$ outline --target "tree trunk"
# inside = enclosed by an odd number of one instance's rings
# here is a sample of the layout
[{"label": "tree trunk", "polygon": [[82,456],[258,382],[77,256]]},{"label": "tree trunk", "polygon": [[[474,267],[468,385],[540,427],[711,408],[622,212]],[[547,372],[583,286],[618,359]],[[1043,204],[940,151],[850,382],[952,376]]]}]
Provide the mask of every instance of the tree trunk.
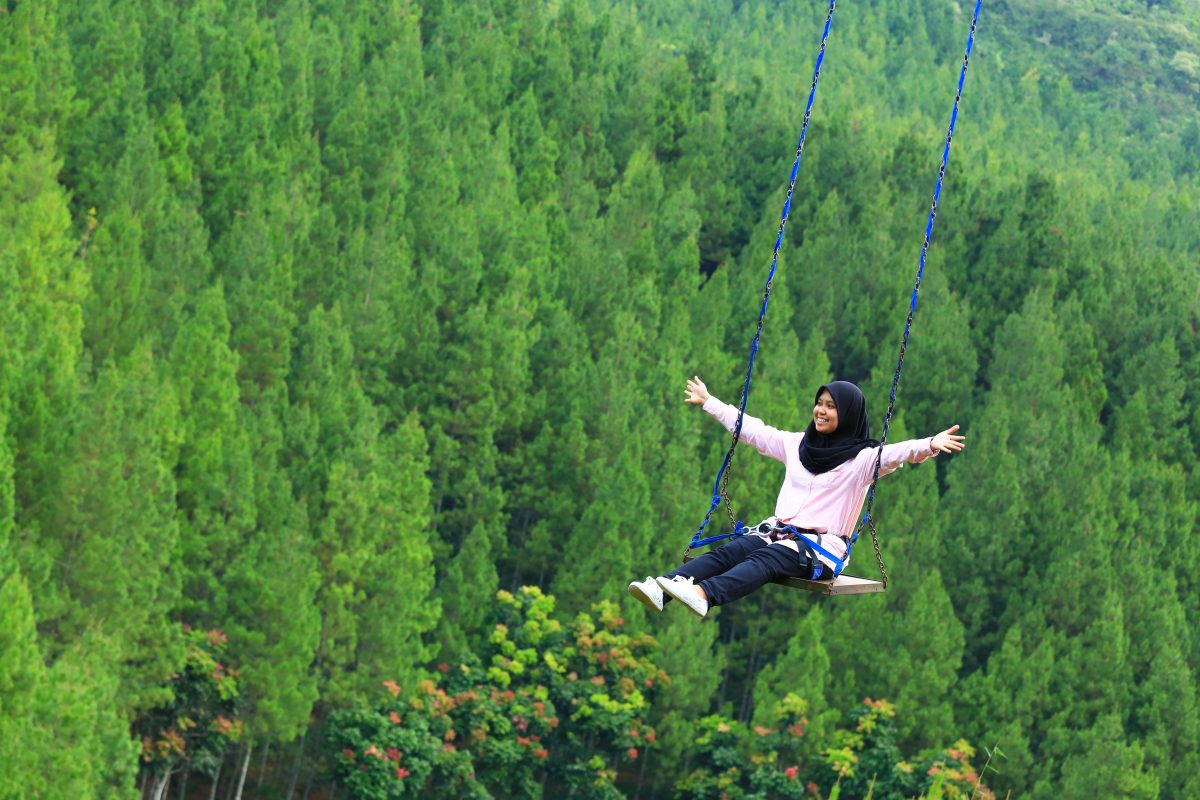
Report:
[{"label": "tree trunk", "polygon": [[164,800],[173,772],[169,767],[163,774],[156,779],[151,792],[151,800]]},{"label": "tree trunk", "polygon": [[760,656],[764,623],[761,615],[751,634],[752,647],[739,710],[737,716],[737,721],[744,724],[749,720],[753,699],[753,693],[754,679],[757,674],[761,660]]},{"label": "tree trunk", "polygon": [[640,800],[642,788],[644,783],[647,763],[651,756],[651,751],[649,747],[644,747],[641,756],[641,763],[639,769],[639,773],[638,780],[634,796],[634,800]]},{"label": "tree trunk", "polygon": [[268,742],[264,747],[263,754],[260,766],[260,772],[257,785],[260,790],[264,782],[270,748],[270,743]]},{"label": "tree trunk", "polygon": [[306,741],[307,729],[305,729],[299,741],[299,745],[290,780],[287,795],[287,800],[292,800],[296,787],[303,759]]},{"label": "tree trunk", "polygon": [[244,786],[249,766],[252,749],[252,743],[248,742],[246,748],[236,786],[236,791],[234,796],[234,800],[241,800]]},{"label": "tree trunk", "polygon": [[[722,677],[717,696],[713,707],[719,708],[725,702],[729,681],[730,672],[729,668],[722,671]],[[733,642],[732,625],[721,641],[727,647]]]},{"label": "tree trunk", "polygon": [[209,795],[208,800],[215,800],[223,766],[224,758],[222,758],[218,765],[217,769],[212,778],[212,783]]},{"label": "tree trunk", "polygon": [[234,760],[232,764],[232,770],[225,781],[225,784],[218,794],[226,800],[233,800],[234,793],[237,783],[239,771],[238,767],[243,750],[235,749],[233,753]]},{"label": "tree trunk", "polygon": [[753,696],[754,677],[757,673],[759,664],[759,654],[761,639],[756,637],[747,671],[747,677],[743,690],[739,710],[736,718],[738,722],[745,724],[749,719]]},{"label": "tree trunk", "polygon": [[186,792],[190,774],[190,764],[185,764],[182,771],[182,775],[180,789],[178,797],[178,800],[186,800]]}]

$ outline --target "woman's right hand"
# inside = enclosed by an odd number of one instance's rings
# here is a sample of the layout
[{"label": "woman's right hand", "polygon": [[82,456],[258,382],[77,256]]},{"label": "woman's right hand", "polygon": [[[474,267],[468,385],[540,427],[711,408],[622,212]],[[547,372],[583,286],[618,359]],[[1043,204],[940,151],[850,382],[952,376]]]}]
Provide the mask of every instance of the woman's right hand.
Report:
[{"label": "woman's right hand", "polygon": [[685,402],[702,405],[709,399],[710,395],[704,383],[700,380],[698,376],[693,376],[693,378],[687,380],[685,392]]}]

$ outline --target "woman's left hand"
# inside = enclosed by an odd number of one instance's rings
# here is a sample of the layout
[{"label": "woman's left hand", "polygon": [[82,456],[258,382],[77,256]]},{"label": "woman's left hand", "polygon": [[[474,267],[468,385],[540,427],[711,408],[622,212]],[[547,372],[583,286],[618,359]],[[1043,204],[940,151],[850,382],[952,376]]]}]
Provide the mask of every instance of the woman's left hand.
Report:
[{"label": "woman's left hand", "polygon": [[953,425],[952,427],[937,434],[931,438],[931,448],[936,452],[944,452],[961,451],[965,446],[965,436],[956,434],[960,427],[959,425]]}]

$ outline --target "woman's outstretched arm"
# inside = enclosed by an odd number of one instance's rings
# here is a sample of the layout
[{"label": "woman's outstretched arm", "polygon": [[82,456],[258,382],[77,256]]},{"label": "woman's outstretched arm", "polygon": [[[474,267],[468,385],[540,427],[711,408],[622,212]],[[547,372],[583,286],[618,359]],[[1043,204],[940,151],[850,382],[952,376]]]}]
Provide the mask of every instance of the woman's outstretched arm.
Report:
[{"label": "woman's outstretched arm", "polygon": [[900,467],[905,463],[919,463],[942,452],[957,452],[963,450],[966,444],[965,436],[957,434],[960,426],[954,425],[949,428],[925,439],[918,439],[885,445],[880,462],[880,475],[887,475]]},{"label": "woman's outstretched arm", "polygon": [[[789,437],[798,437],[800,434],[790,434],[767,425],[761,419],[745,414],[742,419],[740,439],[766,456],[786,463]],[[721,401],[710,394],[702,380],[697,376],[687,380],[685,391],[685,402],[702,406],[704,410],[718,420],[731,433],[737,425],[738,409]]]}]

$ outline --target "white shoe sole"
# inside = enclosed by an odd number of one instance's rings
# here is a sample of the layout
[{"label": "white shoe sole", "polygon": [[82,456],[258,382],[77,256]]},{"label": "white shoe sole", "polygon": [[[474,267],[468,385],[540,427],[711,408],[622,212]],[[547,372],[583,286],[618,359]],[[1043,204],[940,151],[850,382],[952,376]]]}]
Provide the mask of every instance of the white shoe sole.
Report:
[{"label": "white shoe sole", "polygon": [[628,587],[628,593],[652,611],[662,611],[662,605],[655,602],[655,599],[643,589],[640,582],[635,581],[630,583]]},{"label": "white shoe sole", "polygon": [[636,600],[654,612],[660,612],[662,609],[662,592],[659,593],[659,601],[654,603],[654,596],[647,594],[647,590],[642,588],[643,581],[635,581],[629,584],[629,593]]},{"label": "white shoe sole", "polygon": [[705,617],[710,604],[698,596],[695,591],[695,585],[688,583],[676,583],[672,581],[659,579],[657,582],[664,592],[685,605],[691,613],[701,618]]}]

